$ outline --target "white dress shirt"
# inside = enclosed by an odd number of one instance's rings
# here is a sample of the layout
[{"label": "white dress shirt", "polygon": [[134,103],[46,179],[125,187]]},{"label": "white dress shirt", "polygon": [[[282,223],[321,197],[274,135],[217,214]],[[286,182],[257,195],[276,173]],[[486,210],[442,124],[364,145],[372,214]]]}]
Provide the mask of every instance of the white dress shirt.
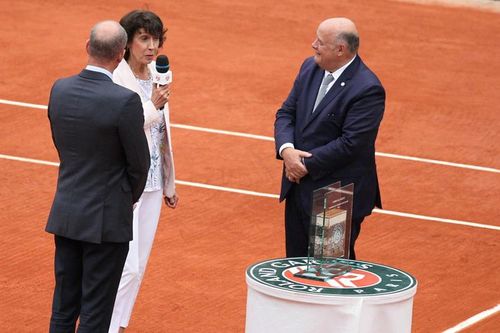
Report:
[{"label": "white dress shirt", "polygon": [[113,77],[112,73],[105,69],[104,68],[91,65],[87,65],[85,69],[91,71],[102,73],[106,75],[112,80],[113,80]]}]

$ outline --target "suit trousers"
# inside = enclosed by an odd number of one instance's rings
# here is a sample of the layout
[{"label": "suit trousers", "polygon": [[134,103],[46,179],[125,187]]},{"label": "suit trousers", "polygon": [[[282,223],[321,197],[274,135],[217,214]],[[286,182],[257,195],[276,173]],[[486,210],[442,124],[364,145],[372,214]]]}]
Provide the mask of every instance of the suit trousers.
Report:
[{"label": "suit trousers", "polygon": [[128,250],[128,242],[118,243],[104,243],[98,244],[74,240],[55,235],[55,284],[49,333],[74,333],[77,319],[79,318],[78,333],[104,333],[108,331],[114,302],[122,270]]},{"label": "suit trousers", "polygon": [[152,247],[160,216],[163,199],[163,192],[159,189],[158,191],[146,192],[143,193],[134,210],[133,225],[133,239],[130,243],[130,247],[121,278],[117,294],[110,326],[109,333],[117,333],[120,327],[127,327],[129,322],[136,299],[140,288]]},{"label": "suit trousers", "polygon": [[[287,194],[285,204],[285,231],[286,253],[286,257],[308,257],[308,252],[309,238],[310,230],[311,212],[306,210],[301,199],[299,185],[294,184]],[[365,217],[361,218],[353,218],[351,222],[350,243],[350,248],[349,259],[355,260],[356,256],[354,246],[360,232],[361,224]]]}]

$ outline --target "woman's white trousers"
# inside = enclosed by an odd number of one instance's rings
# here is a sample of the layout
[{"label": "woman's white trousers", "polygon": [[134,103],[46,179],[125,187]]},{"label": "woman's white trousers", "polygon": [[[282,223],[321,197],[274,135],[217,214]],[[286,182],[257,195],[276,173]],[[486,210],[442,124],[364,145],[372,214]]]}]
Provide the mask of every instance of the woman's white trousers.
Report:
[{"label": "woman's white trousers", "polygon": [[143,193],[134,210],[133,215],[133,239],[129,244],[129,250],[121,278],[115,302],[110,326],[109,333],[117,333],[120,327],[127,327],[130,319],[134,304],[136,300],[144,274],[154,239],[160,215],[163,198],[163,194],[161,190]]}]

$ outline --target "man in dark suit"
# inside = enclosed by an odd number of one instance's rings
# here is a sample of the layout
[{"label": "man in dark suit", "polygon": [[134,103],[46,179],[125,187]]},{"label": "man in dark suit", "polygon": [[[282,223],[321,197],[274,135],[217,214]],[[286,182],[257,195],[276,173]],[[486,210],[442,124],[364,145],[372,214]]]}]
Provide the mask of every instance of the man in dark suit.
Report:
[{"label": "man in dark suit", "polygon": [[50,324],[50,333],[75,332],[76,321],[79,317],[78,333],[103,333],[108,331],[115,297],[132,234],[132,206],[139,198],[145,185],[150,160],[148,147],[143,128],[144,119],[140,97],[134,92],[113,83],[111,74],[122,59],[127,39],[126,31],[115,21],[104,21],[94,26],[87,42],[88,65],[80,74],[57,81],[52,88],[48,109],[53,141],[59,155],[60,164],[57,188],[45,231],[55,234],[55,286]]},{"label": "man in dark suit", "polygon": [[313,57],[306,59],[301,67],[290,94],[276,114],[275,127],[275,137],[277,157],[284,160],[280,201],[286,199],[285,213],[286,252],[287,257],[308,256],[308,239],[312,205],[312,191],[340,180],[341,187],[354,182],[354,195],[350,253],[349,258],[355,259],[354,244],[360,232],[361,223],[366,215],[370,215],[374,206],[381,207],[381,202],[375,162],[375,142],[385,106],[385,91],[377,77],[362,61],[357,53],[359,45],[359,38],[357,30],[353,22],[345,18],[332,18],[322,22],[317,29],[317,36],[312,45],[315,53]]}]

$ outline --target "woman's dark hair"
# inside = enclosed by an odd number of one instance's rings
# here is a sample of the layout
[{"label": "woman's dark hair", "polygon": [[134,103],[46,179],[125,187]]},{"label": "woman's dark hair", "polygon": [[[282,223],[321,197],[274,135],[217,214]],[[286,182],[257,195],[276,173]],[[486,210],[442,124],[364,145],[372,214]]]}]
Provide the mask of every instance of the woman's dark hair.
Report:
[{"label": "woman's dark hair", "polygon": [[[120,23],[125,30],[127,34],[128,42],[131,42],[135,35],[140,29],[144,29],[145,32],[159,39],[159,47],[161,48],[165,39],[166,27],[165,30],[161,19],[156,14],[150,11],[146,10],[133,10],[121,18]],[[127,47],[124,57],[127,61],[128,60],[130,53]]]}]

